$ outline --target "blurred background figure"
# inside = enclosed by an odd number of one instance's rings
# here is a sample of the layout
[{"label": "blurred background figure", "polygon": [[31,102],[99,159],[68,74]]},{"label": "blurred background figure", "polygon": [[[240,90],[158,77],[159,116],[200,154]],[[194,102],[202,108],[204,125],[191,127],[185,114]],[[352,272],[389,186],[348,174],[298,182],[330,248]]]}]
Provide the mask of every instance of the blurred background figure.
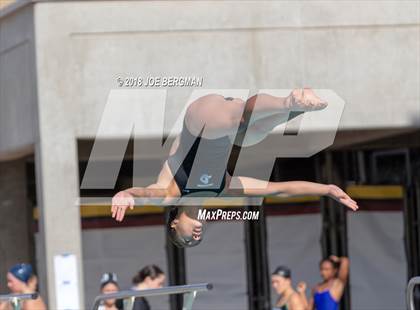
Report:
[{"label": "blurred background figure", "polygon": [[[101,284],[100,288],[101,294],[105,294],[114,293],[119,291],[119,286],[117,276],[115,273],[104,273],[101,278]],[[98,310],[118,310],[123,309],[122,302],[121,300],[112,299],[108,299],[103,302],[100,306]]]},{"label": "blurred background figure", "polygon": [[313,288],[311,301],[310,302],[310,308],[320,310],[335,310],[339,308],[339,304],[342,297],[347,282],[349,271],[349,259],[346,257],[331,256],[320,261],[320,274],[324,281],[320,283]]},{"label": "blurred background figure", "polygon": [[295,291],[292,285],[291,271],[288,267],[284,266],[278,266],[272,274],[271,278],[272,286],[275,290],[280,296],[277,301],[273,310],[306,310],[308,305],[307,306],[306,297],[304,300],[301,296],[297,291]]},{"label": "blurred background figure", "polygon": [[[15,265],[11,268],[7,274],[7,285],[10,291],[10,294],[31,294],[37,292],[37,278],[33,272],[32,265],[23,263]],[[21,303],[22,310],[47,310],[46,306],[44,302],[39,295],[38,298],[34,300],[26,300]],[[0,305],[0,310],[13,310],[11,303],[4,303]]]},{"label": "blurred background figure", "polygon": [[[134,290],[155,289],[163,287],[165,280],[165,275],[163,271],[158,266],[154,265],[147,265],[138,272],[134,277],[132,281],[134,286],[133,287]],[[133,307],[133,310],[150,310],[151,308],[147,299],[143,297],[140,297],[135,300]]]}]

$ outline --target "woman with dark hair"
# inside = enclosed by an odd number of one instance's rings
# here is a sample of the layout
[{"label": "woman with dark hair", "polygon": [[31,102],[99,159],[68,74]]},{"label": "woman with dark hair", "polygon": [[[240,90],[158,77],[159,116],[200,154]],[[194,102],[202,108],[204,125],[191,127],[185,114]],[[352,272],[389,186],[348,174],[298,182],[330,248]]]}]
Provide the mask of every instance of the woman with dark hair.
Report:
[{"label": "woman with dark hair", "polygon": [[280,295],[273,310],[307,310],[307,305],[303,299],[301,298],[301,294],[294,290],[292,284],[291,275],[291,271],[288,267],[284,266],[279,266],[274,271],[271,276],[272,287],[275,289],[276,293]]},{"label": "woman with dark hair", "polygon": [[[164,273],[158,266],[154,265],[148,265],[143,268],[133,277],[132,281],[134,286],[133,287],[134,290],[155,289],[162,287],[165,281],[165,277]],[[140,297],[135,299],[132,310],[151,310],[150,306],[146,298]]]},{"label": "woman with dark hair", "polygon": [[[161,198],[168,206],[181,197],[198,195],[198,197],[223,195],[250,196],[280,196],[285,197],[305,195],[323,195],[328,196],[355,211],[358,207],[356,202],[347,195],[342,189],[332,184],[323,184],[305,181],[271,182],[254,178],[241,176],[231,176],[226,169],[233,143],[241,147],[253,145],[263,140],[276,126],[289,120],[290,111],[310,112],[323,109],[327,106],[326,102],[317,97],[311,89],[305,88],[293,90],[288,97],[277,97],[266,94],[258,94],[249,98],[246,102],[238,98],[226,97],[215,94],[210,94],[199,98],[190,104],[185,115],[181,133],[175,140],[169,153],[169,157],[164,163],[156,182],[146,187],[134,187],[119,192],[113,197],[111,210],[113,218],[122,222],[127,208],[134,209],[135,197],[148,198]],[[188,238],[194,238],[191,233]],[[200,157],[196,160],[197,153]],[[178,224],[171,225],[175,228]]]},{"label": "woman with dark hair", "polygon": [[[106,294],[118,292],[120,290],[117,277],[115,273],[104,273],[101,278],[100,283],[100,290],[101,294]],[[108,299],[103,301],[103,303],[99,306],[98,310],[119,310],[123,309],[121,300],[112,299]]]},{"label": "woman with dark hair", "polygon": [[337,310],[347,282],[349,271],[349,259],[346,257],[331,256],[322,260],[319,265],[320,267],[320,274],[323,279],[324,280],[312,289],[312,297],[310,301],[310,309],[323,310]]}]

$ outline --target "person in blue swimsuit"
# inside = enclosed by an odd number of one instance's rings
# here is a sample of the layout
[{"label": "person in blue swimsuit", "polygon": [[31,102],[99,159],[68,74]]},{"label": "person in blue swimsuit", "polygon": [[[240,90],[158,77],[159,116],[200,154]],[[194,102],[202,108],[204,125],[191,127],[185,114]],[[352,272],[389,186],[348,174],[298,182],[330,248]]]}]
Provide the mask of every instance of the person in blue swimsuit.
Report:
[{"label": "person in blue swimsuit", "polygon": [[330,256],[320,262],[320,273],[323,281],[314,287],[312,291],[312,297],[309,303],[309,309],[324,310],[335,310],[339,309],[339,304],[342,297],[347,282],[349,271],[349,259],[345,257]]},{"label": "person in blue swimsuit", "polygon": [[[278,125],[287,121],[291,111],[298,111],[307,112],[320,110],[326,107],[327,103],[316,96],[312,89],[305,88],[293,90],[288,97],[277,97],[266,94],[258,94],[251,97],[246,101],[238,98],[226,97],[216,94],[210,94],[199,98],[189,105],[184,118],[182,130],[173,143],[168,158],[164,163],[156,182],[146,187],[134,187],[119,192],[113,197],[111,211],[113,219],[122,222],[127,208],[134,209],[135,197],[142,197],[161,198],[163,203],[169,205],[181,197],[197,195],[201,197],[208,196],[280,196],[285,197],[305,195],[324,195],[332,198],[354,211],[358,209],[357,203],[352,199],[340,188],[332,184],[323,184],[305,181],[273,182],[242,176],[232,177],[227,170],[227,164],[232,146],[240,141],[240,147],[253,145],[261,141]],[[177,244],[196,244],[202,235],[197,222],[179,212],[176,219],[171,221],[168,226],[170,230],[179,236],[178,240],[188,240]],[[196,240],[191,242],[193,235]],[[189,223],[184,224],[183,219]]]}]

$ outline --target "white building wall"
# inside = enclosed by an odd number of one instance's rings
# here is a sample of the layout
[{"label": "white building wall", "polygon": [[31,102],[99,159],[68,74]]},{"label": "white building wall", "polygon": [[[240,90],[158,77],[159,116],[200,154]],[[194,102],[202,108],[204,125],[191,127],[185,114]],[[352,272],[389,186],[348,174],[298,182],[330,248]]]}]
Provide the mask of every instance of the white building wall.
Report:
[{"label": "white building wall", "polygon": [[33,152],[33,145],[37,138],[36,113],[36,88],[35,55],[33,10],[31,6],[24,7],[17,13],[0,17],[0,161],[11,159]]},{"label": "white building wall", "polygon": [[[38,49],[48,46],[38,64],[40,77],[48,80],[48,92],[54,93],[67,103],[61,107],[72,115],[71,122],[75,135],[82,137],[94,137],[110,90],[117,87],[116,77],[185,75],[204,76],[203,88],[292,88],[302,86],[333,89],[348,103],[340,124],[340,129],[396,127],[414,127],[419,125],[420,104],[418,88],[420,68],[418,39],[420,19],[419,4],[413,1],[365,1],[356,5],[350,1],[319,1],[315,2],[295,1],[238,2],[220,1],[181,2],[173,1],[151,2],[145,1],[87,2],[37,3]],[[182,107],[191,90],[170,90],[168,111],[173,112]],[[147,132],[154,130],[148,126],[143,129]],[[149,114],[153,118],[153,106]]]}]

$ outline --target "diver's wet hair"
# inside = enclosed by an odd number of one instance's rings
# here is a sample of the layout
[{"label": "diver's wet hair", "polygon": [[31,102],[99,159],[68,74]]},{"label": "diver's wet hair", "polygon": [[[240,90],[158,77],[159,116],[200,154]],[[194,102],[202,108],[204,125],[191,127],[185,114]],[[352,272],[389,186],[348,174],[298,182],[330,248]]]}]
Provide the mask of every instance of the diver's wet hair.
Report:
[{"label": "diver's wet hair", "polygon": [[171,227],[172,222],[177,218],[180,213],[179,211],[179,207],[175,206],[174,206],[169,209],[166,225],[169,240],[177,247],[179,248],[192,247],[198,245],[201,241],[201,237],[200,240],[193,240],[189,241],[185,240],[180,236],[179,235],[175,229]]},{"label": "diver's wet hair", "polygon": [[276,268],[272,274],[273,275],[275,275],[283,277],[289,279],[291,278],[291,269],[286,266],[280,266]]},{"label": "diver's wet hair", "polygon": [[133,284],[137,284],[141,283],[148,277],[149,277],[153,280],[157,278],[160,275],[165,273],[156,265],[148,265],[143,268],[133,277],[132,282]]}]

